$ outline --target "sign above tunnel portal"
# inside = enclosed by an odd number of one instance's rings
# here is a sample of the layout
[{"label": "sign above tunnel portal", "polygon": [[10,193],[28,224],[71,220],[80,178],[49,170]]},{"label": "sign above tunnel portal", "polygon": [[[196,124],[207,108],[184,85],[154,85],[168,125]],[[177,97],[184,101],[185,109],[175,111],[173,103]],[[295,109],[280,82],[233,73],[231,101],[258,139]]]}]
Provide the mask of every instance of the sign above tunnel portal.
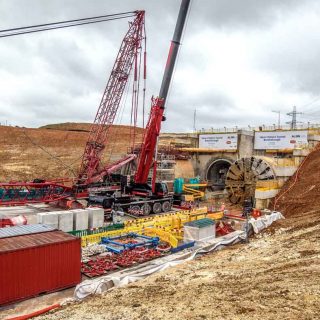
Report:
[{"label": "sign above tunnel portal", "polygon": [[215,150],[237,150],[238,144],[238,136],[237,134],[229,133],[225,133],[223,134],[203,134],[199,135],[199,148],[202,148]]},{"label": "sign above tunnel portal", "polygon": [[271,131],[269,132],[255,132],[254,149],[258,150],[269,149],[279,150],[286,149],[291,149],[302,148],[308,144],[308,131],[285,131],[281,132]]}]

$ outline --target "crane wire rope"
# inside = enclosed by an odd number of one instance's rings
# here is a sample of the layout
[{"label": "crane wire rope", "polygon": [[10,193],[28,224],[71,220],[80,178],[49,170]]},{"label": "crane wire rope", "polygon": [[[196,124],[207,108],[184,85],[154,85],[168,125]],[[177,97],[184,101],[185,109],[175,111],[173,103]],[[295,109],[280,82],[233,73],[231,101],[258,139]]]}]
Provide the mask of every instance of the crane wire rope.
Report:
[{"label": "crane wire rope", "polygon": [[147,57],[147,53],[146,49],[147,47],[147,43],[146,28],[144,23],[144,62],[143,79],[144,84],[143,85],[143,103],[142,107],[143,111],[142,120],[142,127],[144,130],[145,126],[145,107],[146,91],[146,87],[147,69],[147,60],[146,62]]},{"label": "crane wire rope", "polygon": [[91,24],[128,18],[135,16],[136,12],[132,11],[133,12],[127,12],[100,16],[85,18],[56,22],[37,25],[8,29],[0,30],[0,38],[8,37],[33,33],[44,31],[52,30],[71,27]]},{"label": "crane wire rope", "polygon": [[[37,32],[57,29],[71,27],[81,25],[96,23],[115,20],[122,19],[134,16],[136,12],[132,11],[133,12],[127,12],[115,14],[105,15],[93,17],[70,20],[44,24],[8,29],[0,30],[0,38]],[[29,140],[31,144],[39,148],[44,152],[49,155],[51,159],[58,161],[62,167],[66,169],[72,173],[74,178],[77,176],[72,166],[79,161],[82,157],[82,155],[68,165],[63,162],[59,157],[51,153],[39,144],[33,141],[29,135],[23,130],[25,137]],[[121,121],[122,119],[124,107],[121,116]],[[110,160],[112,152],[110,153],[109,160]],[[114,144],[112,148],[114,148]]]},{"label": "crane wire rope", "polygon": [[142,49],[140,49],[138,53],[138,57],[136,59],[134,74],[135,78],[133,82],[133,87],[132,100],[131,111],[130,132],[130,147],[133,151],[134,149],[136,137],[136,129],[137,125],[138,111],[140,92],[141,69],[142,57]]},{"label": "crane wire rope", "polygon": [[53,154],[48,151],[43,147],[39,144],[35,143],[31,138],[26,132],[24,128],[23,131],[23,132],[25,136],[30,142],[30,143],[39,148],[47,154],[53,159],[58,161],[59,163],[60,161],[61,166],[70,171],[71,171],[75,178],[77,176],[74,170],[71,166],[72,165],[67,165],[57,156]]}]

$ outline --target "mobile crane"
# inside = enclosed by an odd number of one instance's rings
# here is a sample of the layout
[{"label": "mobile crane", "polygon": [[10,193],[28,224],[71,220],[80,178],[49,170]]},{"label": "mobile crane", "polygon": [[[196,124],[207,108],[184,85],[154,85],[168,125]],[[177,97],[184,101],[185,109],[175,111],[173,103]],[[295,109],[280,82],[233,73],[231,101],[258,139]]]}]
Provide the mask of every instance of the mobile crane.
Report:
[{"label": "mobile crane", "polygon": [[[158,97],[152,99],[152,104],[149,119],[146,128],[141,149],[138,158],[138,165],[133,179],[122,179],[121,192],[121,196],[115,196],[115,193],[106,192],[102,197],[95,194],[88,198],[94,201],[102,202],[104,208],[109,208],[114,207],[135,212],[141,210],[144,214],[165,212],[171,209],[173,197],[169,194],[167,184],[160,182],[156,182],[157,154],[157,145],[162,121],[165,121],[164,110],[170,84],[185,23],[190,3],[190,0],[182,0],[177,21],[166,64],[159,95]],[[151,186],[148,183],[150,169],[152,169],[152,173]]]}]

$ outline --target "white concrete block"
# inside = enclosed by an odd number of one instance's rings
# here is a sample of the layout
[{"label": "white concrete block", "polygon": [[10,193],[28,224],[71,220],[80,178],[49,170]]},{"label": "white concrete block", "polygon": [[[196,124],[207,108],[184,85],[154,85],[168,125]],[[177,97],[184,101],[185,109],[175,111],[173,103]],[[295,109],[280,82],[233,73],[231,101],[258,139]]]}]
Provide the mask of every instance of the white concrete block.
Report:
[{"label": "white concrete block", "polygon": [[38,219],[36,214],[32,215],[28,215],[26,216],[27,222],[27,224],[31,225],[32,224],[36,224],[38,223]]},{"label": "white concrete block", "polygon": [[73,229],[76,230],[84,230],[88,229],[88,211],[84,209],[78,209],[74,210],[69,210],[73,212]]},{"label": "white concrete block", "polygon": [[103,227],[104,221],[104,212],[103,208],[88,208],[85,210],[87,210],[89,217],[89,227],[90,229],[94,228],[98,228]]},{"label": "white concrete block", "polygon": [[58,229],[58,212],[47,212],[43,213],[38,213],[37,216],[38,223],[47,225],[55,229]]},{"label": "white concrete block", "polygon": [[65,232],[73,231],[73,213],[70,211],[61,211],[59,212],[58,213],[58,220],[59,230],[61,230]]},{"label": "white concrete block", "polygon": [[263,209],[268,208],[270,201],[270,199],[254,199],[256,200],[255,205],[256,209]]},{"label": "white concrete block", "polygon": [[206,241],[210,239],[215,238],[215,232],[216,234],[215,227],[215,223],[214,225],[210,225],[206,227],[201,228],[188,226],[184,226],[184,242],[195,241]]}]

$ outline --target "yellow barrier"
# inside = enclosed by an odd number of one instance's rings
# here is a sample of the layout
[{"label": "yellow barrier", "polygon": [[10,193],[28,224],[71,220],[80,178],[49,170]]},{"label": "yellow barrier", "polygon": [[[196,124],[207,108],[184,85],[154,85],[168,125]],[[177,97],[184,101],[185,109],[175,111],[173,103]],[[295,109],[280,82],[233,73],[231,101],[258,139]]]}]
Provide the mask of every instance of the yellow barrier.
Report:
[{"label": "yellow barrier", "polygon": [[81,237],[81,243],[82,247],[84,247],[90,244],[98,243],[101,242],[101,238],[104,237],[110,237],[119,236],[132,232],[140,234],[142,233],[142,228],[134,227],[127,227],[129,228],[125,228],[106,232],[94,234]]},{"label": "yellow barrier", "polygon": [[224,213],[222,210],[221,212],[209,213],[208,212],[207,217],[212,219],[215,220],[219,220],[223,218],[224,214]]},{"label": "yellow barrier", "polygon": [[[207,217],[214,219],[221,219],[223,216],[223,212],[213,213],[208,213],[206,206],[191,210],[184,210],[151,217],[147,217],[139,219],[127,221],[123,224],[126,226],[122,229],[114,230],[96,234],[81,237],[81,243],[82,247],[92,244],[101,242],[101,237],[111,237],[123,235],[132,232],[140,234],[144,234],[152,229],[154,233],[159,232],[158,236],[164,241],[168,242],[172,245],[178,242],[177,238],[182,239],[182,228],[185,223]],[[162,239],[160,236],[161,232]]]},{"label": "yellow barrier", "polygon": [[151,228],[147,228],[145,229],[144,230],[144,234],[150,236],[158,236],[161,240],[170,244],[174,248],[178,246],[178,239],[169,232],[159,229]]},{"label": "yellow barrier", "polygon": [[183,191],[188,193],[193,196],[194,199],[200,199],[204,197],[205,193],[202,191],[187,187],[184,185],[183,187]]},{"label": "yellow barrier", "polygon": [[150,227],[157,228],[165,228],[169,230],[177,229],[177,230],[181,229],[186,222],[188,222],[200,219],[207,217],[214,219],[221,219],[223,216],[223,212],[213,213],[208,214],[207,207],[197,208],[198,209],[180,211],[173,213],[165,214],[152,217],[138,219],[125,222],[125,227],[134,226],[144,228]]},{"label": "yellow barrier", "polygon": [[260,187],[255,189],[257,190],[255,191],[262,191],[262,192],[266,191],[275,190],[279,190],[279,188],[272,188],[264,187]]},{"label": "yellow barrier", "polygon": [[152,217],[148,217],[134,220],[127,221],[124,223],[126,227],[135,227],[133,226],[140,227],[169,227],[173,229],[177,228],[178,229],[182,227],[184,223],[195,220],[203,218],[207,216],[207,207],[196,208],[198,209],[188,210],[184,210],[172,213],[165,214]]}]

